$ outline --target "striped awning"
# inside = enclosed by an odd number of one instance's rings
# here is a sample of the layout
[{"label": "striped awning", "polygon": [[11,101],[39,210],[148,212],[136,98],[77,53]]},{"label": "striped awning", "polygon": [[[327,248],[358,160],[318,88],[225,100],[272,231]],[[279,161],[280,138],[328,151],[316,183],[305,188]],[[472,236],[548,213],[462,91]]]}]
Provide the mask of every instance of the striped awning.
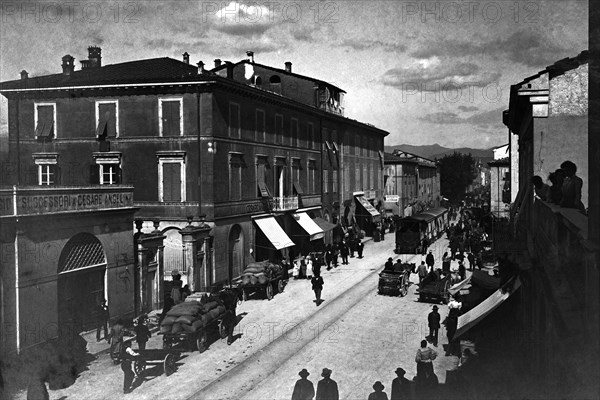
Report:
[{"label": "striped awning", "polygon": [[254,221],[267,238],[273,245],[278,251],[284,248],[291,247],[295,245],[293,241],[289,237],[281,227],[274,217],[265,217],[267,218],[254,219]]},{"label": "striped awning", "polygon": [[303,229],[307,232],[310,237],[311,242],[313,240],[320,239],[324,237],[324,233],[322,229],[315,223],[307,213],[303,212],[294,214],[293,215],[294,218]]}]

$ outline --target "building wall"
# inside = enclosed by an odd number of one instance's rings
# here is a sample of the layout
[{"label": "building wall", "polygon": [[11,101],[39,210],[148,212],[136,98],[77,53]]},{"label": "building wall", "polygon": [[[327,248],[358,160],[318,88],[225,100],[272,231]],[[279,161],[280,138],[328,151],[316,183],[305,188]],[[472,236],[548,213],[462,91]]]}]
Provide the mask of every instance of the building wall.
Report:
[{"label": "building wall", "polygon": [[2,279],[5,287],[10,289],[4,294],[3,305],[3,345],[5,351],[14,351],[17,347],[17,338],[16,329],[17,323],[16,310],[15,271],[18,271],[18,298],[20,342],[21,350],[58,336],[60,326],[58,318],[58,273],[60,257],[65,246],[72,237],[80,233],[88,233],[93,235],[101,242],[107,262],[105,276],[105,293],[108,303],[111,320],[123,317],[133,317],[135,300],[134,282],[135,278],[133,238],[131,228],[133,221],[133,209],[120,213],[100,212],[77,215],[73,213],[57,214],[49,214],[33,217],[20,217],[19,222],[2,220],[2,237],[3,265],[10,268],[3,268]]}]

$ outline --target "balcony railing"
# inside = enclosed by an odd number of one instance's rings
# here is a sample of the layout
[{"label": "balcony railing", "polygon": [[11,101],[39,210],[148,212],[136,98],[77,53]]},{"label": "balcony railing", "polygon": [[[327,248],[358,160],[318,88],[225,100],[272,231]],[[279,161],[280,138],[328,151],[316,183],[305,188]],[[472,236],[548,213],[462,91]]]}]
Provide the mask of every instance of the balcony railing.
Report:
[{"label": "balcony railing", "polygon": [[272,211],[285,211],[298,209],[298,196],[288,196],[284,197],[274,197],[269,201],[270,207]]}]

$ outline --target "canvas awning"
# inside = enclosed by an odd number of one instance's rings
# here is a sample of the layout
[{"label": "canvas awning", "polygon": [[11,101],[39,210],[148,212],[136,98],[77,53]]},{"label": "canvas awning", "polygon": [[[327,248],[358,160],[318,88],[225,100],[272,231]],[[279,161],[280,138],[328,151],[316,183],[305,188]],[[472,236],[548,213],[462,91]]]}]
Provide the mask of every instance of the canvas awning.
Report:
[{"label": "canvas awning", "polygon": [[518,277],[517,277],[507,282],[503,287],[499,289],[477,306],[458,318],[457,330],[454,336],[454,340],[465,333],[493,311],[505,301],[520,287],[521,283]]},{"label": "canvas awning", "polygon": [[324,236],[323,230],[319,227],[307,213],[303,212],[294,214],[293,215],[294,218],[298,223],[309,235],[311,241],[314,240],[323,238]]},{"label": "canvas awning", "polygon": [[465,279],[464,280],[457,283],[448,289],[448,292],[453,296],[462,289],[466,287],[470,282],[471,280],[471,276],[470,276]]},{"label": "canvas awning", "polygon": [[380,217],[381,215],[371,204],[364,196],[365,195],[358,195],[354,197],[360,205],[366,210],[369,215],[375,219],[376,217]]},{"label": "canvas awning", "polygon": [[312,219],[322,230],[323,232],[327,232],[332,230],[337,226],[319,217],[316,217]]},{"label": "canvas awning", "polygon": [[267,218],[254,219],[254,221],[267,238],[273,245],[278,251],[284,248],[290,247],[295,245],[293,241],[289,237],[281,227],[274,217],[265,217]]}]

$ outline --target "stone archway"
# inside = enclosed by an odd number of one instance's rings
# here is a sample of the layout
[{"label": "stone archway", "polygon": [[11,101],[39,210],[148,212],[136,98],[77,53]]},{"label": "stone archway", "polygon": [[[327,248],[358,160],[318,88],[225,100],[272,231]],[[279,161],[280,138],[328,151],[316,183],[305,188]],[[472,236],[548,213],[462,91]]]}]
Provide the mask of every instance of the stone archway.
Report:
[{"label": "stone archway", "polygon": [[74,330],[78,332],[95,328],[96,322],[96,307],[105,296],[105,278],[107,262],[105,252],[101,243],[94,235],[87,233],[79,233],[71,238],[64,247],[60,255],[58,266],[57,298],[58,304],[58,318],[59,326],[64,329]]},{"label": "stone archway", "polygon": [[240,225],[236,224],[231,227],[228,242],[228,280],[231,281],[235,277],[240,275],[244,267],[244,236]]}]

